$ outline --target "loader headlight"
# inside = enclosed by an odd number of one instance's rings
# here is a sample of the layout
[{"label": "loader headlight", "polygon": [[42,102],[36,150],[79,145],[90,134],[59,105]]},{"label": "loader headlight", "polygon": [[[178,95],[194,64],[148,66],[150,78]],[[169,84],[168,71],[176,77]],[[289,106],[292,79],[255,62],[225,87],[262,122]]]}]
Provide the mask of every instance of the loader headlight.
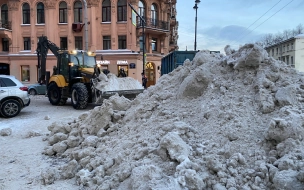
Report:
[{"label": "loader headlight", "polygon": [[77,50],[72,50],[73,55],[74,54],[77,54]]},{"label": "loader headlight", "polygon": [[75,63],[71,62],[70,61],[69,66],[73,67],[75,65],[73,64]]},{"label": "loader headlight", "polygon": [[89,51],[87,52],[90,57],[92,54],[92,53],[93,52]]},{"label": "loader headlight", "polygon": [[97,63],[97,67],[102,67],[100,66],[102,65]]}]

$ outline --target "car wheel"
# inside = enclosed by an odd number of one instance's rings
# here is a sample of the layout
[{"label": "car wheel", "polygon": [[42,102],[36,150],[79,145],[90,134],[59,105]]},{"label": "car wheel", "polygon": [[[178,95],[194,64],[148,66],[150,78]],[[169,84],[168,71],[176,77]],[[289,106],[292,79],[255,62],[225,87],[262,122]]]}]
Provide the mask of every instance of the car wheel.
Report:
[{"label": "car wheel", "polygon": [[75,83],[72,87],[71,101],[74,108],[77,109],[85,109],[87,107],[88,103],[89,95],[88,96],[88,91],[86,87],[83,83]]},{"label": "car wheel", "polygon": [[3,103],[1,107],[1,112],[3,116],[9,118],[17,116],[20,112],[21,110],[21,106],[20,102],[19,102],[16,100],[8,100],[4,102]]},{"label": "car wheel", "polygon": [[37,93],[35,89],[30,89],[29,92],[30,95],[37,95]]}]

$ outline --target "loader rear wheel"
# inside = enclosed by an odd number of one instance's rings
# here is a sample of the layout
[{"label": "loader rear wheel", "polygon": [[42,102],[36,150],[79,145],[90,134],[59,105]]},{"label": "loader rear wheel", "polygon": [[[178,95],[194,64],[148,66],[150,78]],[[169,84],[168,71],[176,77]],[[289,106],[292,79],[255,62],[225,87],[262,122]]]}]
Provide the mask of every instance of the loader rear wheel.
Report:
[{"label": "loader rear wheel", "polygon": [[53,105],[64,105],[66,103],[67,99],[68,98],[62,98],[61,88],[58,87],[56,83],[52,83],[50,84],[49,85],[47,91],[48,96],[49,100],[49,102]]},{"label": "loader rear wheel", "polygon": [[72,87],[71,101],[74,108],[77,109],[85,109],[87,107],[89,98],[89,94],[87,89],[85,85],[86,84],[80,83],[75,83]]}]

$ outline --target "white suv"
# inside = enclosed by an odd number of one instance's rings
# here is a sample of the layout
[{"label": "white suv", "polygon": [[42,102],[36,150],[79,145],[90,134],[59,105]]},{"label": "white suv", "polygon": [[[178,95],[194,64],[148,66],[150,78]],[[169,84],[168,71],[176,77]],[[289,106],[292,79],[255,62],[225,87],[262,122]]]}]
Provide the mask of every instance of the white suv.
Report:
[{"label": "white suv", "polygon": [[1,116],[9,118],[14,117],[18,115],[22,109],[30,104],[30,98],[27,91],[28,91],[28,87],[24,86],[19,80],[17,80],[15,76],[5,75],[0,75],[0,114]]}]

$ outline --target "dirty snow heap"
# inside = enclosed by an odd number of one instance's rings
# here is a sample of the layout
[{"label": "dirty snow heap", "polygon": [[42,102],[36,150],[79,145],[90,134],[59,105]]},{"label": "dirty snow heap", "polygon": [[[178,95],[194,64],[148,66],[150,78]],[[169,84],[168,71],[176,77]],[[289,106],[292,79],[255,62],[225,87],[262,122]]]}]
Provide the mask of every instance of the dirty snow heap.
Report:
[{"label": "dirty snow heap", "polygon": [[246,44],[235,52],[226,46],[226,56],[219,54],[212,54],[208,51],[199,51],[193,61],[185,60],[184,65],[161,77],[155,86],[150,87],[132,101],[116,95],[111,97],[100,106],[80,116],[73,121],[64,123],[55,123],[48,127],[50,133],[44,153],[50,156],[54,155],[66,160],[67,164],[57,167],[52,167],[41,175],[45,185],[59,180],[74,178],[79,185],[93,189],[115,189],[119,190],[138,189],[194,190],[213,189],[217,190],[250,189],[277,189],[304,190],[304,76],[284,63],[270,58],[264,49],[254,44]]}]

